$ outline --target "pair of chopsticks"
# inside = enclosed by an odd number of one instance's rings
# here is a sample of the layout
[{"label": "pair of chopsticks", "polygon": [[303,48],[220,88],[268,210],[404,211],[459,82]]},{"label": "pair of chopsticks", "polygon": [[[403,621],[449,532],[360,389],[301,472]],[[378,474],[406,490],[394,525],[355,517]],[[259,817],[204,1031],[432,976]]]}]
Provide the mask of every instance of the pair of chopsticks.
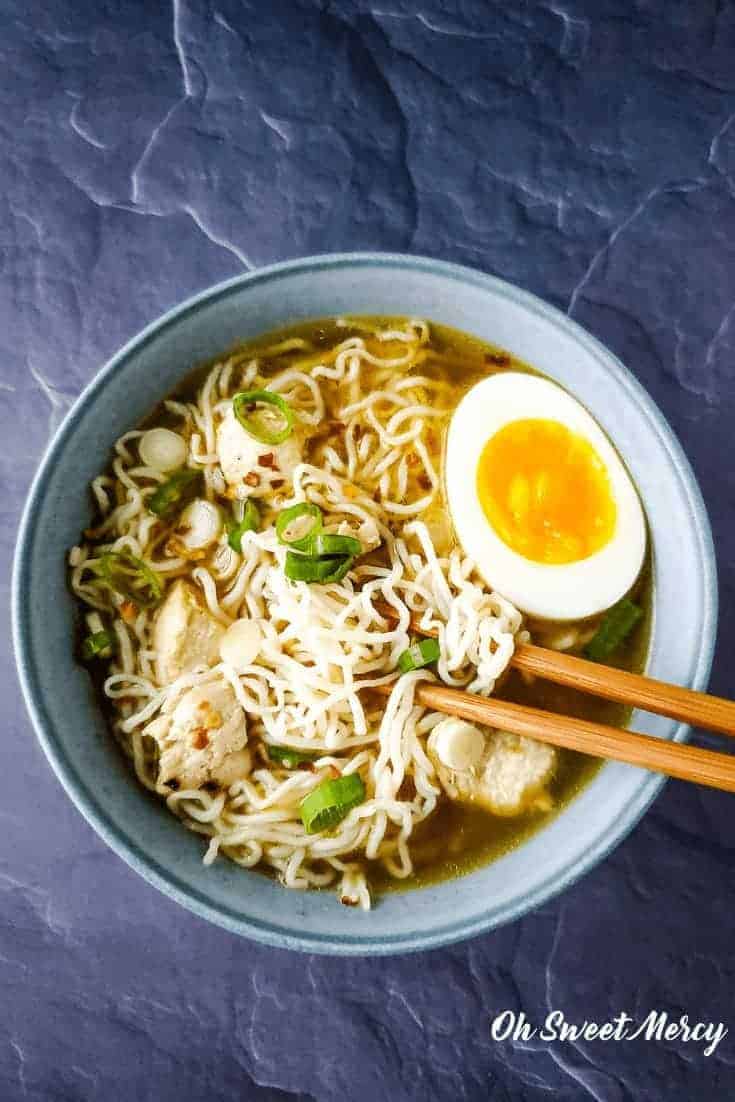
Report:
[{"label": "pair of chopsticks", "polygon": [[[421,683],[416,690],[416,701],[428,708],[484,725],[498,728],[593,756],[621,761],[677,778],[735,793],[735,755],[720,753],[590,721],[558,714],[494,698],[487,698],[434,683]],[[513,667],[537,677],[618,702],[727,735],[735,736],[735,702],[529,644],[516,647],[511,663]],[[386,618],[395,620],[395,611],[386,605],[379,610]],[[416,634],[430,634],[420,627],[416,617],[411,625]]]}]

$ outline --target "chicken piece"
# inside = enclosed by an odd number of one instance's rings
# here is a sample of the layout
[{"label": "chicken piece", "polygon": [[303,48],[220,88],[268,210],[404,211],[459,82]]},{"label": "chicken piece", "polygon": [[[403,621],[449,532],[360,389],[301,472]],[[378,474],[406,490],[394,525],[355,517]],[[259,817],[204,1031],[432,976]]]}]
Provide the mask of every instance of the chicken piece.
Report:
[{"label": "chicken piece", "polygon": [[427,744],[427,752],[436,769],[442,787],[451,799],[481,807],[499,816],[514,816],[528,810],[549,810],[552,804],[546,788],[556,763],[556,752],[552,746],[503,731],[484,731],[460,719],[449,718],[440,722],[433,730]]},{"label": "chicken piece", "polygon": [[245,715],[231,688],[225,684],[198,685],[184,693],[170,714],[163,714],[145,727],[143,733],[155,739],[160,749],[158,783],[166,784],[174,779],[182,789],[198,788],[207,781],[216,780],[228,784],[241,775],[248,761],[234,756],[241,753],[247,741],[247,729]]},{"label": "chicken piece", "polygon": [[484,765],[483,786],[489,809],[500,815],[512,816],[527,810],[549,810],[553,804],[546,788],[551,778],[556,762],[556,750],[545,743],[504,731],[496,731],[490,738],[489,752]]},{"label": "chicken piece", "polygon": [[223,520],[222,513],[218,506],[202,498],[195,498],[182,512],[172,535],[166,543],[166,552],[175,557],[182,557],[194,562],[206,558],[213,544],[218,540],[223,528]]},{"label": "chicken piece", "polygon": [[302,461],[303,436],[297,429],[282,443],[277,445],[261,443],[248,433],[239,422],[231,405],[217,429],[217,451],[222,471],[227,482],[233,486],[238,486],[251,477],[263,478],[267,475],[273,481],[273,475],[289,480],[296,465]]},{"label": "chicken piece", "polygon": [[225,630],[211,614],[203,603],[198,591],[190,582],[180,579],[173,584],[156,617],[153,632],[153,647],[157,653],[156,672],[159,684],[168,684],[182,674],[202,665],[211,665],[219,660],[219,644]]},{"label": "chicken piece", "polygon": [[224,787],[228,787],[237,781],[249,776],[252,764],[250,750],[246,748],[226,754],[220,765],[212,770],[212,779]]}]

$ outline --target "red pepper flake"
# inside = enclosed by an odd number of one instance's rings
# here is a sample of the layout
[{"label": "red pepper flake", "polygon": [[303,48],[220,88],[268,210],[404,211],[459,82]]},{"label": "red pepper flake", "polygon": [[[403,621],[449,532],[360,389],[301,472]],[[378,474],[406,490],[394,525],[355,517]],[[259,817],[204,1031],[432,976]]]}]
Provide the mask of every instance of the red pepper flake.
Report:
[{"label": "red pepper flake", "polygon": [[342,776],[341,771],[337,767],[332,764],[328,765],[328,770],[332,778],[336,779]]},{"label": "red pepper flake", "polygon": [[273,489],[277,489],[284,485],[285,480],[281,479],[276,479],[271,482],[271,486]]},{"label": "red pepper flake", "polygon": [[426,490],[432,489],[432,484],[430,479],[427,474],[423,473],[417,477],[417,481],[420,487]]},{"label": "red pepper flake", "polygon": [[133,601],[124,601],[120,607],[120,613],[121,617],[126,624],[131,625],[135,622],[138,614],[138,607]]},{"label": "red pepper flake", "polygon": [[276,466],[275,459],[275,453],[271,452],[260,455],[258,459],[258,464],[263,467],[268,468],[273,468]]},{"label": "red pepper flake", "polygon": [[260,476],[256,472],[252,471],[245,476],[243,480],[245,484],[251,487],[257,487],[260,483]]},{"label": "red pepper flake", "polygon": [[201,728],[194,732],[194,736],[192,742],[193,747],[198,750],[202,750],[209,746],[209,737],[205,729]]},{"label": "red pepper flake", "polygon": [[347,896],[343,896],[339,899],[341,903],[346,906],[354,907],[359,905],[359,901]]}]

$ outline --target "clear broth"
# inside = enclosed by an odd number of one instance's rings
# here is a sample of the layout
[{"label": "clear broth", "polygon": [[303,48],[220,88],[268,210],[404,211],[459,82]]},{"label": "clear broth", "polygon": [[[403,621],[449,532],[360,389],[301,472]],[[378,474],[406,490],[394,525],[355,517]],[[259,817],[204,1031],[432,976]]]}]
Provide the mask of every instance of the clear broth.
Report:
[{"label": "clear broth", "polygon": [[[391,878],[375,861],[367,864],[371,891],[399,890],[434,883],[470,872],[518,846],[550,822],[598,772],[601,761],[569,750],[558,750],[557,765],[549,790],[554,806],[549,812],[531,811],[512,817],[502,817],[443,798],[434,813],[413,832],[410,848],[416,872],[404,881]],[[431,356],[419,367],[423,374],[449,379],[456,385],[457,402],[465,391],[486,375],[509,370],[541,374],[503,350],[453,329],[430,322]],[[630,717],[629,708],[540,680],[527,683],[512,669],[497,692],[498,697],[551,711],[616,726],[626,726]],[[354,335],[366,336],[361,326],[398,327],[406,322],[402,317],[351,317],[356,326],[337,326],[333,320],[314,320],[283,328],[237,347],[229,352],[244,359],[259,355],[261,351],[287,338],[300,337],[310,341],[316,354]],[[649,559],[632,593],[646,614],[609,664],[639,673],[644,668],[649,642],[652,600],[652,585]],[[192,394],[212,366],[213,361],[189,374],[174,395],[185,398]],[[291,363],[311,358],[311,354],[302,350],[271,357],[272,371],[281,371]],[[161,404],[146,423],[166,424],[168,416]],[[437,440],[437,458],[443,457],[444,438]],[[444,495],[443,508],[449,509]]]}]

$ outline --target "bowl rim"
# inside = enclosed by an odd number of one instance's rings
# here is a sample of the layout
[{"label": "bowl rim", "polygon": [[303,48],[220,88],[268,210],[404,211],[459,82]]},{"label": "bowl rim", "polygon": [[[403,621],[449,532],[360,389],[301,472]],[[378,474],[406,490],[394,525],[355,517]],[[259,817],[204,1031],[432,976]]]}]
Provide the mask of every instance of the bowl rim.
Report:
[{"label": "bowl rim", "polygon": [[[648,414],[691,507],[690,519],[697,538],[703,570],[702,637],[691,680],[693,689],[707,688],[717,632],[718,594],[715,553],[708,515],[696,477],[678,439],[653,399],[617,356],[569,316],[537,296],[495,276],[464,265],[413,254],[367,251],[322,254],[273,263],[207,287],[161,314],[123,345],[87,383],[48,443],[30,487],[19,528],[13,564],[11,606],[13,643],[21,688],[36,735],[56,775],[74,804],[109,847],[150,884],[200,917],[233,932],[271,946],[309,952],[344,955],[383,955],[427,950],[471,938],[524,915],[564,891],[609,854],[630,833],[664,785],[666,777],[653,773],[643,777],[636,793],[616,822],[581,854],[571,858],[565,869],[498,911],[489,912],[473,920],[465,918],[423,934],[408,933],[376,937],[364,932],[349,936],[285,933],[282,928],[251,920],[178,881],[178,877],[123,837],[105,810],[88,793],[74,765],[54,742],[52,721],[39,702],[28,618],[24,611],[24,594],[29,573],[37,507],[44,496],[45,476],[75,428],[79,415],[102,390],[113,373],[151,340],[189,314],[251,284],[278,279],[285,275],[354,267],[397,268],[431,274],[493,292],[562,329],[604,364],[630,399]],[[686,741],[690,728],[685,724],[676,725],[671,740]]]}]

